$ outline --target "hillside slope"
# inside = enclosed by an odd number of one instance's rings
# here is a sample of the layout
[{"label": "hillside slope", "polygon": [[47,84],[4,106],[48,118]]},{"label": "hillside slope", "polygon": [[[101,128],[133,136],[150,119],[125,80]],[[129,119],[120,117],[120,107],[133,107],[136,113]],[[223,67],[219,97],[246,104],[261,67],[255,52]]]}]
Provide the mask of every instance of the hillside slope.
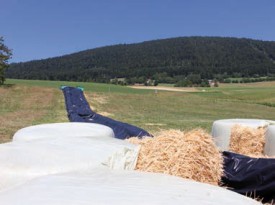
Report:
[{"label": "hillside slope", "polygon": [[254,75],[265,76],[269,74],[275,74],[275,42],[246,39],[215,37],[180,37],[168,39],[150,41],[133,44],[124,44],[102,47],[83,51],[59,57],[12,64],[6,73],[6,77],[13,78],[28,79],[62,80],[107,82],[112,78],[127,77],[125,78],[138,77],[153,77],[156,73],[170,77],[181,77],[190,74],[200,74],[202,78],[213,78],[214,75],[221,74],[226,74],[229,76],[244,76],[248,77]]}]

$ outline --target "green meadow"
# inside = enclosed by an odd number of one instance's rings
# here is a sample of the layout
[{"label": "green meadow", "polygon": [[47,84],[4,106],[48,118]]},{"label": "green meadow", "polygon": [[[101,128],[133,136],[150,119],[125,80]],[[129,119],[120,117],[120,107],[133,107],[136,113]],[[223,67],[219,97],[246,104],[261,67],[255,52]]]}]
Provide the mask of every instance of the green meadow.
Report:
[{"label": "green meadow", "polygon": [[245,84],[222,84],[216,88],[197,88],[197,92],[154,91],[156,90],[135,89],[123,86],[107,84],[76,82],[25,80],[20,80],[8,79],[5,85],[0,88],[0,142],[4,142],[9,141],[15,132],[19,129],[27,126],[44,123],[64,122],[68,121],[64,103],[63,95],[59,87],[63,85],[83,87],[87,99],[93,110],[103,115],[144,128],[150,132],[154,133],[162,129],[176,129],[187,130],[197,128],[203,128],[210,132],[213,121],[220,119],[237,118],[246,118],[275,120],[275,82],[268,82]]}]

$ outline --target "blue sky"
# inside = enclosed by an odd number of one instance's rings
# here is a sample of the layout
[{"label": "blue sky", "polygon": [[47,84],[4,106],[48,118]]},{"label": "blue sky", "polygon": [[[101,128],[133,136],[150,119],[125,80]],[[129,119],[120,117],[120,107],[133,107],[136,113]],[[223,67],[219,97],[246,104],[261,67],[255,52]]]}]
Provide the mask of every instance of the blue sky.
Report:
[{"label": "blue sky", "polygon": [[4,37],[5,44],[13,50],[13,57],[9,62],[21,62],[58,56],[92,48],[123,43],[133,43],[156,39],[160,39],[183,36],[209,36],[242,37],[263,40],[275,41],[275,0],[39,0],[0,0],[0,35]]}]

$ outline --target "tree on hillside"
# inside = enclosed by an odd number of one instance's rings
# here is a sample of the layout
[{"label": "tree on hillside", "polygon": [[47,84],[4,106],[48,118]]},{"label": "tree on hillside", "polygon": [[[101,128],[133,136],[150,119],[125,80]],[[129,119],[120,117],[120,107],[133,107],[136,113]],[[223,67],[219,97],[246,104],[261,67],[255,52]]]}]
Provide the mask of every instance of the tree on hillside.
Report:
[{"label": "tree on hillside", "polygon": [[8,62],[7,62],[11,57],[11,50],[4,44],[4,40],[3,37],[0,36],[0,85],[4,84],[5,79],[4,72],[5,74],[5,70],[8,66]]},{"label": "tree on hillside", "polygon": [[180,81],[180,84],[187,85],[191,80],[193,85],[200,85],[204,79],[217,79],[220,83],[226,78],[251,78],[255,76],[264,77],[271,75],[275,75],[275,42],[269,41],[261,41],[249,39],[244,39],[216,37],[180,37],[176,38],[150,41],[132,44],[122,44],[91,49],[72,54],[59,57],[37,60],[21,63],[12,63],[5,73],[5,77],[24,79],[58,80],[79,81],[110,82],[110,79],[119,78],[125,78],[129,84],[138,83],[144,83],[146,79],[156,80],[160,83],[167,83],[174,84]]}]

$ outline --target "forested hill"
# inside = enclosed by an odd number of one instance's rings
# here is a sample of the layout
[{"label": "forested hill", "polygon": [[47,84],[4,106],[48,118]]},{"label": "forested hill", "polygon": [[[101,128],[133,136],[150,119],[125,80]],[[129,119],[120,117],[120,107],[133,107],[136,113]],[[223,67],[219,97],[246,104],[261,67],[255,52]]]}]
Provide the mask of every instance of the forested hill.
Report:
[{"label": "forested hill", "polygon": [[275,74],[275,42],[246,39],[215,37],[181,37],[161,40],[156,40],[133,44],[122,44],[97,48],[83,51],[64,56],[40,60],[11,64],[6,73],[6,77],[10,78],[33,79],[58,80],[108,82],[113,78],[155,78],[178,79],[191,74],[200,74],[201,78],[206,79],[210,79],[219,74],[226,76],[240,76],[244,77],[263,76],[271,75]]}]

